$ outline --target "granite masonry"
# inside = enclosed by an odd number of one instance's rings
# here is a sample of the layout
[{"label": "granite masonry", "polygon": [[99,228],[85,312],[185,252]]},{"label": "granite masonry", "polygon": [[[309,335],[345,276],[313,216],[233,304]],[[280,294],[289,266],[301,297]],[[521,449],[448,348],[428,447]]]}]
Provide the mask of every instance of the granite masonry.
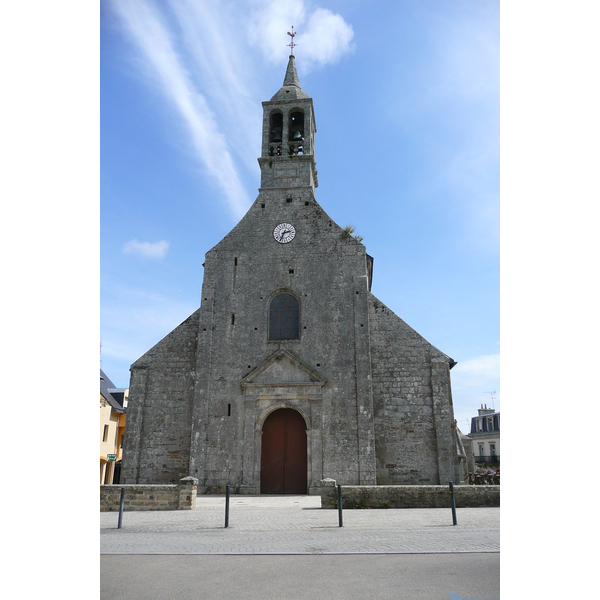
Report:
[{"label": "granite masonry", "polygon": [[460,480],[456,432],[451,395],[450,370],[455,362],[429,343],[372,294],[373,260],[358,239],[335,223],[315,200],[315,189],[318,184],[314,152],[316,124],[312,99],[300,88],[293,54],[281,89],[264,105],[262,155],[258,158],[262,181],[257,199],[234,229],[206,254],[200,308],[132,365],[121,482],[129,484],[175,484],[187,475],[198,479],[198,493],[219,493],[229,484],[233,493],[320,493],[320,481],[329,477],[344,485],[437,485]]},{"label": "granite masonry", "polygon": [[123,489],[123,510],[128,511],[175,510],[195,509],[196,503],[198,480],[188,476],[180,480],[178,484],[159,484],[100,485],[100,512],[120,510],[121,493]]},{"label": "granite masonry", "polygon": [[[451,493],[448,485],[379,485],[375,486],[342,486],[342,509],[437,508],[451,508]],[[456,508],[463,508],[500,507],[500,486],[494,485],[455,485],[454,489],[455,503]],[[321,507],[325,509],[338,508],[338,492],[335,480],[327,479],[321,482]]]}]

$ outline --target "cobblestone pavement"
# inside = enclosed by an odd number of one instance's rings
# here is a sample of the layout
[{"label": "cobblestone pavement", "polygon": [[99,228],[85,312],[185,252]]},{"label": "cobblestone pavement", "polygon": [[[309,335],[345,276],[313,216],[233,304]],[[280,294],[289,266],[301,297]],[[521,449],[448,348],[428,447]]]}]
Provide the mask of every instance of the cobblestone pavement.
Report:
[{"label": "cobblestone pavement", "polygon": [[100,512],[101,554],[232,555],[275,554],[279,555],[350,554],[478,553],[500,552],[500,508],[457,508],[457,525],[453,526],[451,509],[421,509],[343,510],[343,528],[339,527],[337,510],[320,509],[320,496],[231,496],[230,501],[229,528],[225,529],[225,496],[203,496],[198,498],[196,508],[189,511],[143,511],[124,512],[121,529],[117,528],[118,512]]}]

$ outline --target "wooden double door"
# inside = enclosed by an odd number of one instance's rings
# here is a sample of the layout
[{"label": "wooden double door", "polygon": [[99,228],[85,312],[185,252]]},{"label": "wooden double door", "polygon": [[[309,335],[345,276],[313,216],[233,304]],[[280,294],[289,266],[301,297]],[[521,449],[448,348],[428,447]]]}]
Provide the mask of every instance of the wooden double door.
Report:
[{"label": "wooden double door", "polygon": [[304,419],[299,412],[288,408],[276,410],[267,417],[263,426],[261,460],[261,494],[307,494],[307,444],[306,425]]}]

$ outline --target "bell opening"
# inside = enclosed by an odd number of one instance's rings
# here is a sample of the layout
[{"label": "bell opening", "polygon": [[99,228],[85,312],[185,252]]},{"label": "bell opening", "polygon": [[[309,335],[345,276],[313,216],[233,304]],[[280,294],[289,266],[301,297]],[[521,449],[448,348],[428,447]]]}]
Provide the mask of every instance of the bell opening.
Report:
[{"label": "bell opening", "polygon": [[289,140],[296,142],[302,141],[304,138],[304,113],[299,111],[295,111],[290,116]]},{"label": "bell opening", "polygon": [[270,118],[270,127],[269,142],[282,142],[283,120],[283,113],[273,113]]}]

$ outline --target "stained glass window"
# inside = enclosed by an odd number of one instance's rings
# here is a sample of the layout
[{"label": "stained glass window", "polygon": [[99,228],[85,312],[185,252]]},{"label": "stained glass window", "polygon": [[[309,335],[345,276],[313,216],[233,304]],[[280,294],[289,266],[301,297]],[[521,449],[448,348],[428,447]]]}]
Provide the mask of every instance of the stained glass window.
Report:
[{"label": "stained glass window", "polygon": [[299,339],[299,303],[294,295],[287,293],[281,293],[273,298],[270,305],[269,326],[269,340]]}]

